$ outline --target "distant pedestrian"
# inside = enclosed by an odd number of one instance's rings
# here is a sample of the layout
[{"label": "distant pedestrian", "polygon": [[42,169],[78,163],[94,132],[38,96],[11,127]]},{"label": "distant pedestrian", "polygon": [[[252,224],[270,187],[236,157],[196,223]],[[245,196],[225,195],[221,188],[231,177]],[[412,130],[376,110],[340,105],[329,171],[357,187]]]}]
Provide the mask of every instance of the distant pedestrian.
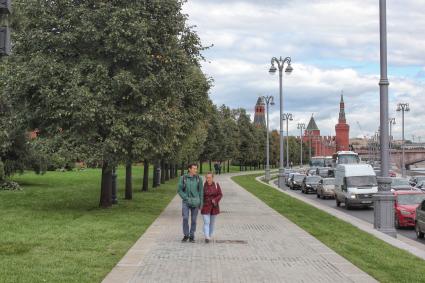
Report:
[{"label": "distant pedestrian", "polygon": [[222,166],[221,160],[218,164],[218,173],[220,176],[221,172]]},{"label": "distant pedestrian", "polygon": [[217,161],[214,163],[214,167],[215,173],[217,176],[219,173],[219,163]]},{"label": "distant pedestrian", "polygon": [[205,242],[209,243],[213,235],[216,216],[220,213],[219,204],[222,197],[222,192],[219,184],[213,181],[213,173],[209,172],[206,176],[206,181],[204,185],[204,199],[203,206],[201,212],[204,222],[204,228]]},{"label": "distant pedestrian", "polygon": [[293,167],[293,162],[291,160],[290,165],[291,170]]},{"label": "distant pedestrian", "polygon": [[[188,167],[188,173],[180,177],[178,187],[178,193],[182,199],[183,232],[184,236],[181,242],[187,242],[188,240],[191,242],[195,242],[196,222],[199,209],[203,206],[203,198],[204,200],[203,192],[204,190],[202,177],[197,174],[198,169],[196,164],[190,164]],[[190,215],[191,219],[190,230],[189,228],[189,213]]]}]

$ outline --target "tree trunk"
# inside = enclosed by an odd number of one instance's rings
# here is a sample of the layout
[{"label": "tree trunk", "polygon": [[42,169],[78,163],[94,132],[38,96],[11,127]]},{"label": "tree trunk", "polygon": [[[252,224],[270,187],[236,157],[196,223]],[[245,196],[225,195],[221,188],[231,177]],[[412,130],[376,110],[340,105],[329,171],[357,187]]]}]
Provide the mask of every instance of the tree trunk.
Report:
[{"label": "tree trunk", "polygon": [[99,206],[103,208],[108,208],[112,206],[112,169],[107,162],[104,162],[102,166],[101,187],[100,203]]},{"label": "tree trunk", "polygon": [[130,200],[132,199],[132,164],[131,160],[128,160],[126,164],[126,168],[125,183],[125,199]]},{"label": "tree trunk", "polygon": [[185,165],[183,161],[181,164],[181,176],[185,175],[184,174],[184,165]]},{"label": "tree trunk", "polygon": [[152,188],[155,188],[156,186],[157,173],[156,172],[156,163],[157,162],[153,161],[153,173]]},{"label": "tree trunk", "polygon": [[[149,162],[146,158],[144,161],[144,169],[143,180],[142,191],[144,192],[148,191],[148,187],[149,173]],[[154,173],[156,170],[155,165],[154,167],[153,165],[154,169]],[[154,177],[154,183],[155,181],[155,175]]]},{"label": "tree trunk", "polygon": [[200,164],[200,168],[199,173],[202,174],[203,174],[203,163],[201,159]]},{"label": "tree trunk", "polygon": [[169,171],[170,179],[173,179],[174,177],[174,163],[170,163],[169,166]]},{"label": "tree trunk", "polygon": [[227,163],[227,171],[229,174],[230,170],[230,160],[228,160]]},{"label": "tree trunk", "polygon": [[209,171],[212,172],[212,162],[213,161],[209,160]]},{"label": "tree trunk", "polygon": [[175,163],[174,168],[175,168],[174,177],[177,177],[178,175],[178,163]]},{"label": "tree trunk", "polygon": [[170,165],[167,161],[164,165],[165,173],[165,181],[169,181],[170,179]]},{"label": "tree trunk", "polygon": [[161,171],[160,182],[161,184],[165,184],[165,164],[164,160],[161,160],[160,163],[161,170],[160,173]]},{"label": "tree trunk", "polygon": [[169,172],[170,170],[169,176],[170,174],[170,179],[173,179],[174,177],[174,163],[170,163],[169,166]]}]

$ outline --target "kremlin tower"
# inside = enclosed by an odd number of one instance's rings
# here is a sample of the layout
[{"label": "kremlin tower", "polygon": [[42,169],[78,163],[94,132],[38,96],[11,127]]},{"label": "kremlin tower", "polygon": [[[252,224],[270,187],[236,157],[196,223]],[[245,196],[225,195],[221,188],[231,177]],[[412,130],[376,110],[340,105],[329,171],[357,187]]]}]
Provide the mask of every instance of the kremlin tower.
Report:
[{"label": "kremlin tower", "polygon": [[349,149],[349,126],[346,122],[345,111],[345,107],[343,98],[343,94],[341,94],[340,109],[339,115],[338,124],[335,125],[336,137],[336,151],[348,151]]},{"label": "kremlin tower", "polygon": [[264,127],[266,126],[265,115],[265,105],[264,101],[262,97],[260,97],[259,99],[258,97],[257,103],[255,107],[254,125],[257,127]]},{"label": "kremlin tower", "polygon": [[313,116],[312,115],[307,127],[304,132],[302,139],[307,146],[311,146],[313,156],[330,156],[338,151],[346,151],[350,150],[349,143],[349,126],[346,122],[345,111],[345,105],[343,97],[343,94],[341,94],[340,106],[338,123],[335,126],[336,136],[322,136]]}]

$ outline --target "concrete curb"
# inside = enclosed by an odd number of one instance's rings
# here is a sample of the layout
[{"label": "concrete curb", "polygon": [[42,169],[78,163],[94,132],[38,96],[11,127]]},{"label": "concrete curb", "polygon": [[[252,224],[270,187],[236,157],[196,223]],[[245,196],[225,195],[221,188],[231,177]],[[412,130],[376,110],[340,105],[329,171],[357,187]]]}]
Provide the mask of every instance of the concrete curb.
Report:
[{"label": "concrete curb", "polygon": [[329,207],[318,203],[309,199],[303,197],[297,194],[290,191],[282,190],[274,184],[269,184],[261,180],[264,176],[260,176],[255,179],[261,183],[269,186],[287,195],[297,199],[334,216],[341,220],[349,223],[363,231],[368,233],[385,242],[397,248],[401,249],[410,253],[424,260],[425,260],[425,246],[410,239],[401,235],[397,235],[397,238],[394,238],[385,234],[374,229],[372,224]]}]

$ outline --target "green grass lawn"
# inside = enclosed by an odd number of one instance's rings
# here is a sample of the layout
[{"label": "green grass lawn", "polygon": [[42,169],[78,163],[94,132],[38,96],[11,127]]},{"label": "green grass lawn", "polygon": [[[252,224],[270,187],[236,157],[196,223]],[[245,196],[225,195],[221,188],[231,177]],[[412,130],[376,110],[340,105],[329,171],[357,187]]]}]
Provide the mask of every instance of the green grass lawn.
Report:
[{"label": "green grass lawn", "polygon": [[119,168],[119,186],[118,190],[119,204],[110,209],[98,209],[100,189],[100,170],[93,169],[77,172],[49,172],[41,176],[30,173],[16,176],[14,180],[19,182],[25,190],[21,191],[0,191],[0,282],[100,282],[163,210],[176,193],[176,180],[170,181],[158,188],[141,193],[142,167],[133,167],[134,187],[133,201],[124,201],[124,170]]},{"label": "green grass lawn", "polygon": [[405,251],[398,249],[355,227],[329,214],[256,181],[254,178],[260,175],[246,175],[242,176],[233,177],[233,180],[281,214],[315,237],[342,256],[381,282],[425,282],[425,261],[416,257]]}]

